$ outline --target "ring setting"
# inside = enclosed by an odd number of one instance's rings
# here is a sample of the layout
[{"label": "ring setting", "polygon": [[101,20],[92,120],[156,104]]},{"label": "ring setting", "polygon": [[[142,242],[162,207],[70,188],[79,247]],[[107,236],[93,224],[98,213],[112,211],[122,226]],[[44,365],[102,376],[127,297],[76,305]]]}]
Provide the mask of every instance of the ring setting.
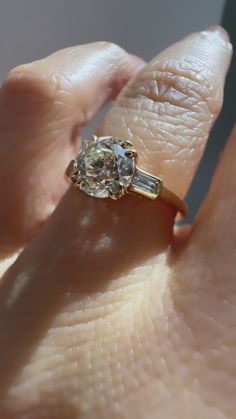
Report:
[{"label": "ring setting", "polygon": [[77,157],[71,161],[66,170],[66,174],[71,180],[76,188],[80,189],[90,196],[101,198],[110,198],[116,200],[128,193],[135,193],[154,200],[158,198],[175,207],[175,209],[185,215],[187,210],[185,202],[172,192],[165,188],[161,179],[146,172],[140,169],[137,165],[138,154],[131,141],[123,139],[118,139],[111,136],[98,137],[94,135],[91,139],[83,141],[81,150]]}]

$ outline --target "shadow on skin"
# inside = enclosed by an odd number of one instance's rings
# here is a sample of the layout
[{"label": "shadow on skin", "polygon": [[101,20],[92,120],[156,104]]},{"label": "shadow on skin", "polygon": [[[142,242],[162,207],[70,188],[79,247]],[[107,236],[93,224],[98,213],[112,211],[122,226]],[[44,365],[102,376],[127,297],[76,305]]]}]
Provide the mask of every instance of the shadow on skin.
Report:
[{"label": "shadow on skin", "polygon": [[[80,415],[80,413],[77,406],[73,406],[73,404],[71,403],[67,403],[62,400],[57,400],[57,403],[53,405],[55,406],[52,414],[50,414],[50,419],[57,419],[61,417],[67,418],[70,419],[77,419]],[[49,406],[45,405],[40,408],[37,408],[37,412],[36,413],[35,408],[27,410],[27,417],[29,418],[36,419],[40,418],[40,419],[45,417],[45,411],[51,412],[51,406]],[[12,412],[9,408],[1,407],[0,414],[1,412],[1,419],[12,419]]]},{"label": "shadow on skin", "polygon": [[174,218],[173,209],[167,207],[163,208],[163,204],[133,196],[125,197],[119,201],[98,200],[87,196],[70,189],[62,200],[58,208],[40,235],[32,242],[2,279],[0,287],[0,397],[4,407],[4,400],[9,390],[49,329],[56,315],[63,312],[63,307],[74,301],[81,301],[88,296],[95,298],[97,294],[105,291],[108,287],[111,280],[117,280],[137,266],[144,265],[146,261],[164,251],[172,239],[172,227],[171,222]]}]

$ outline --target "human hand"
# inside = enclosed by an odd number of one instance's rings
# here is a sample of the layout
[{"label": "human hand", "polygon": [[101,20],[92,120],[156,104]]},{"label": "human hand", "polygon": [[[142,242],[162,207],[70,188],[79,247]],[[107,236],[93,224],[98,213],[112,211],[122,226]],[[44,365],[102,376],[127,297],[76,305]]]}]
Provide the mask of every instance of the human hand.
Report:
[{"label": "human hand", "polygon": [[[216,29],[193,34],[159,54],[136,75],[142,64],[114,44],[98,43],[62,50],[45,59],[15,68],[10,72],[2,86],[0,94],[0,179],[1,205],[0,210],[2,271],[7,270],[0,281],[0,417],[4,419],[142,418],[235,418],[236,352],[235,319],[236,292],[235,270],[236,227],[234,221],[236,203],[234,194],[236,185],[236,131],[235,129],[218,166],[211,189],[192,228],[178,229],[173,235],[174,210],[162,203],[130,196],[114,202],[92,198],[71,188],[65,193],[67,186],[63,174],[68,163],[78,152],[77,132],[107,99],[114,97],[129,80],[106,117],[99,134],[131,139],[139,153],[139,165],[149,172],[162,177],[168,187],[182,197],[186,194],[202,154],[211,127],[221,108],[224,81],[231,57],[231,47],[223,30]],[[14,252],[23,247],[23,251],[13,265]],[[3,258],[12,253],[10,260]]]}]

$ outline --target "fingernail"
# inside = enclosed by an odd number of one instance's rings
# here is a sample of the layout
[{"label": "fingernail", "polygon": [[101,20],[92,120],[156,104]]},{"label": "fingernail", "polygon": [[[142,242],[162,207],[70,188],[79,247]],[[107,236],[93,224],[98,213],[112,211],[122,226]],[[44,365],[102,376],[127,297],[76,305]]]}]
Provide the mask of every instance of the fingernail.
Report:
[{"label": "fingernail", "polygon": [[230,38],[228,33],[225,29],[218,25],[214,26],[213,26],[206,29],[206,32],[211,32],[216,33],[227,45],[230,41]]}]

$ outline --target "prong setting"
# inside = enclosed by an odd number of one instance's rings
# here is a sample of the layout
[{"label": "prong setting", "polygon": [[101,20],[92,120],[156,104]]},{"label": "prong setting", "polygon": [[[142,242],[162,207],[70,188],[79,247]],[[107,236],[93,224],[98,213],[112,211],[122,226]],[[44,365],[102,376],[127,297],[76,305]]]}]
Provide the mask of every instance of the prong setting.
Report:
[{"label": "prong setting", "polygon": [[137,157],[137,154],[136,150],[132,149],[127,150],[125,151],[125,155],[126,157],[135,158]]},{"label": "prong setting", "polygon": [[86,194],[100,198],[110,198],[114,200],[118,199],[127,193],[133,193],[153,199],[160,199],[164,202],[172,206],[184,216],[187,211],[187,207],[184,201],[173,192],[164,187],[162,180],[158,177],[150,174],[136,167],[137,153],[132,143],[129,141],[114,138],[110,136],[98,137],[95,134],[91,139],[82,141],[82,148],[80,153],[75,159],[71,161],[66,170],[66,174],[71,180],[75,188],[83,190]]},{"label": "prong setting", "polygon": [[135,192],[148,197],[154,199],[158,196],[161,185],[161,180],[142,171],[136,167],[136,163],[137,153],[133,145],[130,141],[115,139],[112,137],[98,137],[94,135],[90,140],[85,141],[81,151],[75,160],[71,161],[67,169],[67,173],[74,184],[75,188],[79,188],[90,195],[103,198],[108,197],[115,200],[121,197],[127,192]]},{"label": "prong setting", "polygon": [[133,146],[130,142],[107,136],[103,137],[94,136],[89,140],[83,142],[81,151],[73,163],[70,164],[67,170],[67,174],[71,179],[76,187],[81,189],[88,194],[94,196],[101,198],[107,198],[118,199],[126,193],[131,182],[136,166],[136,152]]}]

